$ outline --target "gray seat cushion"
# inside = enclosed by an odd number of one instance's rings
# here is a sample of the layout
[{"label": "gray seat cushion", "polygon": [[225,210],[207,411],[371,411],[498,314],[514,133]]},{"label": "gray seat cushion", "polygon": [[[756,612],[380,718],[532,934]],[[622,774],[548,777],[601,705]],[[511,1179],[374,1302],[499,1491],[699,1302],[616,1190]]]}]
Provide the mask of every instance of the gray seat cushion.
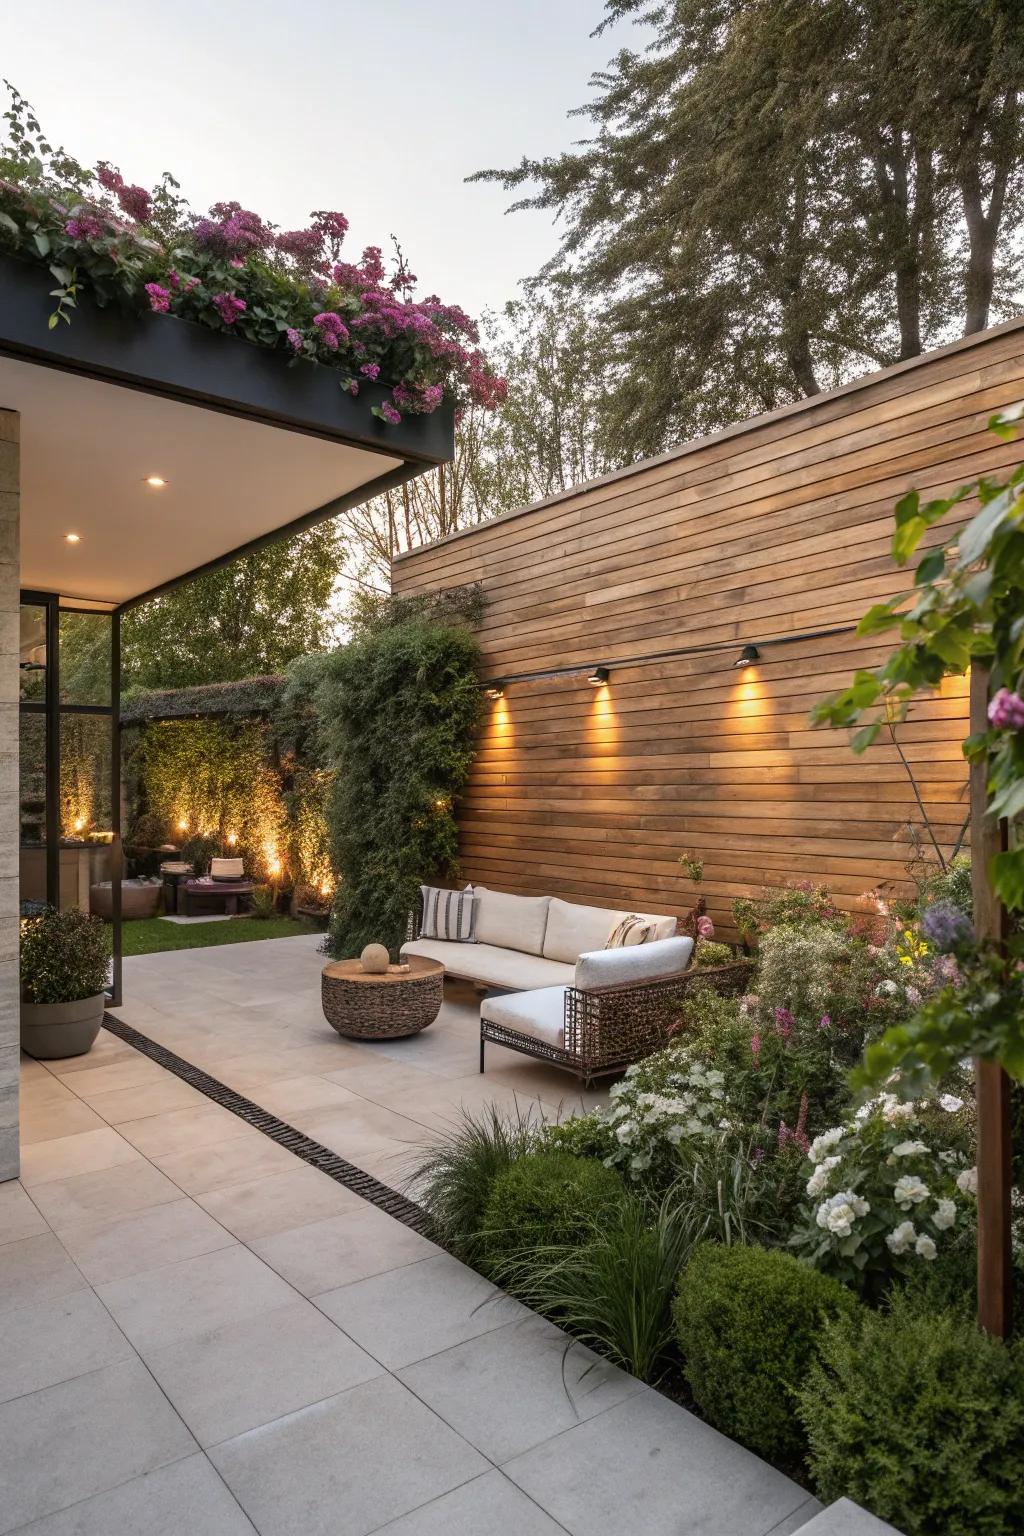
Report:
[{"label": "gray seat cushion", "polygon": [[477,982],[481,985],[508,988],[515,991],[573,984],[574,966],[484,943],[471,944],[429,939],[417,939],[402,945],[402,955],[413,954],[439,960],[444,966],[447,974]]}]

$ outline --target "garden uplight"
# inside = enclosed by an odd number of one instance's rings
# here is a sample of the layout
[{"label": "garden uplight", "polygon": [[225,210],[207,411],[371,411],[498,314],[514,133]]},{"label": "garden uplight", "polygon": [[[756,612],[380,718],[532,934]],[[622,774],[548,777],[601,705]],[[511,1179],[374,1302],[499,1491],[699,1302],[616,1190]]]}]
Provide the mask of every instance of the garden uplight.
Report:
[{"label": "garden uplight", "polygon": [[752,644],[747,644],[743,648],[738,659],[733,663],[734,669],[744,669],[755,665],[760,659],[760,652],[757,646]]}]

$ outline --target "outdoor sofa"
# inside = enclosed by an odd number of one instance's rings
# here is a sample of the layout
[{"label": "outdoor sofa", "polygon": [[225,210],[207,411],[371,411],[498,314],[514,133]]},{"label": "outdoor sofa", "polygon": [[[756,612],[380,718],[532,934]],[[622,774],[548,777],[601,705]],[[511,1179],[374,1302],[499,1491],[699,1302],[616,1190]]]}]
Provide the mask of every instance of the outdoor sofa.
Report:
[{"label": "outdoor sofa", "polygon": [[487,1041],[566,1068],[585,1082],[620,1070],[662,1046],[679,1016],[681,999],[697,972],[689,971],[694,939],[677,936],[675,917],[643,914],[649,934],[645,941],[607,949],[612,931],[631,914],[566,902],[556,897],[523,897],[475,887],[475,924],[471,941],[420,937],[420,914],[414,915],[402,952],[439,960],[448,975],[468,980],[486,991],[480,1011],[480,1071]]}]

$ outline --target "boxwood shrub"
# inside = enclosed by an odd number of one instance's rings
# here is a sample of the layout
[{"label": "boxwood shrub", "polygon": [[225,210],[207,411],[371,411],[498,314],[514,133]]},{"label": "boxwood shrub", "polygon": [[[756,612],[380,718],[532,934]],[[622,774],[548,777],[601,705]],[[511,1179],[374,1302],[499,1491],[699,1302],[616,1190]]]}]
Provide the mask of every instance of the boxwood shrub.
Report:
[{"label": "boxwood shrub", "polygon": [[800,1394],[799,1407],[810,1445],[809,1464],[819,1497],[826,1502],[847,1496],[910,1536],[1009,1536],[1024,1530],[1024,1364],[1020,1344],[1012,1348],[981,1333],[972,1320],[961,1313],[924,1308],[912,1295],[895,1293],[887,1312],[859,1311],[839,1319],[825,1331],[820,1353]]},{"label": "boxwood shrub", "polygon": [[497,1175],[491,1186],[484,1217],[484,1243],[488,1267],[496,1271],[525,1251],[545,1247],[573,1247],[587,1240],[592,1231],[594,1219],[624,1197],[624,1189],[617,1172],[594,1160],[576,1157],[564,1151],[545,1151],[528,1154]]},{"label": "boxwood shrub", "polygon": [[676,1331],[686,1377],[698,1407],[710,1423],[768,1459],[789,1465],[801,1458],[805,1447],[804,1430],[796,1411],[795,1392],[802,1386],[828,1319],[850,1313],[858,1305],[838,1281],[783,1253],[752,1246],[726,1246],[704,1243],[697,1246],[681,1276],[675,1302]]}]

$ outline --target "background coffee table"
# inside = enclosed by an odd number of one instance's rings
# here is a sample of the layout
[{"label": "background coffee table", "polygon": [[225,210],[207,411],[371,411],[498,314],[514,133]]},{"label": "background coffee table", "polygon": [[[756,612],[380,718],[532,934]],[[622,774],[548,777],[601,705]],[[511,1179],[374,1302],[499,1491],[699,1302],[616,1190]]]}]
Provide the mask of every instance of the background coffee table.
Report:
[{"label": "background coffee table", "polygon": [[411,955],[408,970],[367,973],[357,959],[333,962],[324,967],[322,973],[322,1004],[326,1019],[341,1036],[364,1039],[392,1039],[416,1034],[433,1022],[439,1013],[443,997],[444,967],[439,961]]}]

